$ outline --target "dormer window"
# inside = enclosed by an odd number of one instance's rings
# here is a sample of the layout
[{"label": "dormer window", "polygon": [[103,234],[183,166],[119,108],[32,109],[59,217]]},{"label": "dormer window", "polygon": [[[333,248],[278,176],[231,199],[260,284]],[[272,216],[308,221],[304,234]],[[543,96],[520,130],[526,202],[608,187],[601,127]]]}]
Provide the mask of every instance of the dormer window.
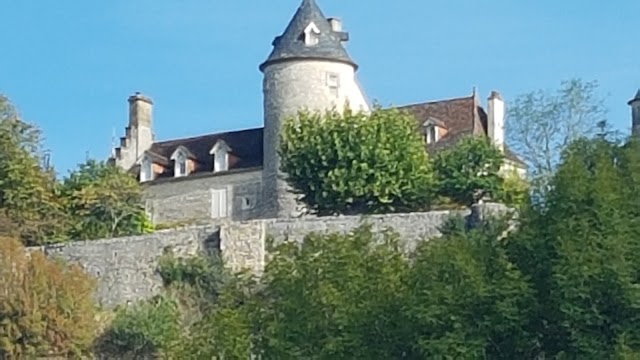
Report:
[{"label": "dormer window", "polygon": [[174,177],[182,177],[190,175],[189,174],[188,157],[188,151],[184,147],[180,146],[172,155],[170,159],[174,161]]},{"label": "dormer window", "polygon": [[438,139],[438,133],[437,129],[435,125],[430,125],[425,128],[425,140],[427,144],[431,144],[436,142]]},{"label": "dormer window", "polygon": [[309,46],[313,46],[318,44],[319,43],[319,39],[320,31],[317,26],[314,22],[312,22],[305,28],[304,33],[304,37],[305,45]]},{"label": "dormer window", "polygon": [[426,144],[432,144],[438,141],[440,137],[440,132],[439,130],[441,126],[437,125],[442,123],[438,120],[433,118],[428,119],[423,125],[424,136]]},{"label": "dormer window", "polygon": [[229,146],[223,140],[219,140],[213,147],[210,152],[213,157],[213,171],[216,172],[229,171],[229,154],[231,150]]},{"label": "dormer window", "polygon": [[141,162],[140,175],[140,182],[145,182],[152,181],[154,176],[153,171],[153,164],[151,160],[150,160],[148,156],[144,156],[144,157]]}]

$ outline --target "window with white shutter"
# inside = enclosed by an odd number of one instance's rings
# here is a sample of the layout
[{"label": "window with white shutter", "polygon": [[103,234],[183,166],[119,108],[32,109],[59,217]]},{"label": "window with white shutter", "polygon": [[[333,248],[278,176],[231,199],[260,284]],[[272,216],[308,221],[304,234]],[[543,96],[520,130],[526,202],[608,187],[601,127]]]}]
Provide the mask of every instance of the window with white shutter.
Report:
[{"label": "window with white shutter", "polygon": [[227,189],[211,189],[211,216],[213,219],[224,218],[228,217],[227,210]]}]

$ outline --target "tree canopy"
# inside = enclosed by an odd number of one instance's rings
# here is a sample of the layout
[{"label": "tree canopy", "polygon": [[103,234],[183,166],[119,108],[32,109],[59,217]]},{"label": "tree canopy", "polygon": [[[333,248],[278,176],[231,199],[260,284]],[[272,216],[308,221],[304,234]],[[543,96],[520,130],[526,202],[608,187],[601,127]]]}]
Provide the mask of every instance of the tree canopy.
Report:
[{"label": "tree canopy", "polygon": [[378,108],[370,114],[352,112],[348,109],[343,115],[334,110],[323,113],[301,112],[298,116],[286,121],[283,126],[280,150],[282,172],[286,172],[288,182],[302,195],[302,200],[313,210],[321,214],[378,213],[403,212],[428,209],[432,195],[433,175],[424,146],[424,142],[416,130],[416,120],[409,114],[395,110],[385,110]]}]

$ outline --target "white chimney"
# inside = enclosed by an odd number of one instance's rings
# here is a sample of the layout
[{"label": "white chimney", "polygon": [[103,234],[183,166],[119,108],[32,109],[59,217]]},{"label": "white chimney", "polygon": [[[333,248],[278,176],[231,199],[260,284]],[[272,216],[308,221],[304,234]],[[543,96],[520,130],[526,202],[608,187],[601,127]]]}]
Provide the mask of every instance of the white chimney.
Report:
[{"label": "white chimney", "polygon": [[496,147],[503,151],[504,151],[505,135],[505,104],[500,94],[496,91],[493,91],[488,99],[488,112],[487,125],[488,135]]},{"label": "white chimney", "polygon": [[343,31],[343,27],[341,19],[337,18],[329,18],[328,21],[331,27],[334,32],[341,32]]}]

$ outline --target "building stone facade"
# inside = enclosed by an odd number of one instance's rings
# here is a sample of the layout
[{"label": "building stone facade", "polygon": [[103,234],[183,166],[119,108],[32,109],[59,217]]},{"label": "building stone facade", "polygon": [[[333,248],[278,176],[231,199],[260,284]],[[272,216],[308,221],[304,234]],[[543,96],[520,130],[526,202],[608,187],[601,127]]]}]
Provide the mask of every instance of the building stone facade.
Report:
[{"label": "building stone facade", "polygon": [[[241,220],[273,218],[297,218],[308,214],[286,183],[286,175],[279,171],[278,143],[282,123],[302,110],[317,111],[337,110],[342,112],[346,106],[355,111],[369,112],[371,107],[357,77],[358,66],[343,46],[351,39],[340,19],[325,17],[315,0],[303,0],[284,32],[273,40],[271,53],[259,67],[263,74],[263,98],[264,110],[263,127],[159,142],[153,138],[152,100],[138,92],[129,98],[129,124],[111,160],[117,165],[136,174],[144,185],[147,209],[154,222]],[[504,144],[505,104],[498,92],[491,92],[485,112],[475,91],[468,97],[409,105],[399,108],[415,115],[417,129],[425,135],[426,151],[434,151],[453,145],[464,136],[488,136],[505,153],[507,160],[506,167],[524,174],[525,166]]]}]

